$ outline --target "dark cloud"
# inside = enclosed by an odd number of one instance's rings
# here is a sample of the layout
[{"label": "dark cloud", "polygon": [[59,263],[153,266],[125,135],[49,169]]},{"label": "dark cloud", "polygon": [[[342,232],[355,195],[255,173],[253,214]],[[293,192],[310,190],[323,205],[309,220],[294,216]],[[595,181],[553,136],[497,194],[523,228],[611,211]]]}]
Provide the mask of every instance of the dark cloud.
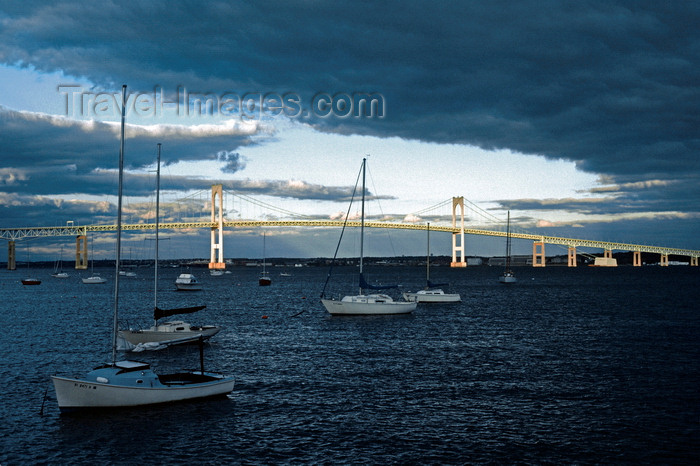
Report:
[{"label": "dark cloud", "polygon": [[245,167],[245,160],[240,154],[236,152],[224,151],[220,151],[217,155],[217,160],[224,162],[224,166],[220,169],[226,173],[234,173],[241,170]]},{"label": "dark cloud", "polygon": [[178,3],[166,2],[130,3],[58,2],[51,5],[25,4],[5,10],[0,41],[0,60],[85,77],[99,85],[114,89],[115,83],[128,82],[136,89],[149,90],[156,84],[172,91],[181,85],[200,92],[295,92],[306,100],[318,93],[379,92],[386,100],[385,118],[325,118],[312,120],[320,129],[502,148],[577,161],[581,169],[621,176],[645,176],[649,173],[672,175],[698,169],[699,87],[700,6],[692,2],[602,1],[453,2],[438,4],[423,2],[345,4],[287,1],[246,4],[238,2]]},{"label": "dark cloud", "polygon": [[[242,58],[195,68],[196,76],[215,76],[231,83],[253,79],[262,84],[285,83],[291,81],[295,84],[342,82],[382,84],[391,89],[390,80],[376,73],[370,66],[380,66],[384,69],[403,63],[392,75],[396,84],[424,79],[430,93],[454,99],[461,73],[468,72],[463,78],[498,77],[498,81],[489,85],[491,90],[504,83],[499,99],[506,95],[516,97],[523,86],[530,86],[532,91],[503,106],[525,110],[528,103],[541,104],[529,112],[542,115],[558,113],[576,98],[582,84],[587,82],[587,96],[618,108],[626,107],[635,110],[651,103],[641,97],[629,98],[630,86],[641,81],[689,86],[696,82],[682,71],[692,71],[688,59],[693,57],[697,11],[686,5],[674,11],[655,4],[595,2],[562,3],[522,2],[515,6],[467,4],[438,7],[421,4],[397,10],[394,5],[367,5],[363,8],[313,5],[310,9],[286,1],[284,5],[268,3],[259,10],[245,12],[235,9],[222,16],[219,8],[198,9],[194,17],[169,5],[170,14],[161,21],[162,32],[181,27],[183,22],[198,24],[192,31],[215,39],[198,48],[199,59],[188,53],[164,57],[178,69],[182,63],[202,63],[214,53],[225,53],[221,58]],[[137,25],[151,19],[144,15],[126,15],[101,9],[96,14],[131,20]],[[134,30],[133,40],[144,40],[160,52],[165,48],[159,36],[147,37]],[[66,31],[71,44],[82,31],[88,40],[95,36],[95,30],[83,27]],[[236,34],[221,35],[219,27],[237,18],[242,20]],[[472,87],[466,81],[462,87],[470,97],[477,97],[476,87],[489,83],[483,78]],[[617,93],[604,94],[606,77]],[[309,54],[302,63],[294,52],[303,51]],[[569,76],[579,78],[572,82],[563,82],[556,79]],[[58,5],[51,18],[55,25],[54,13],[67,17]],[[192,35],[179,34],[178,41],[190,41]],[[451,107],[465,111],[460,98]],[[307,79],[317,71],[324,71],[319,79]],[[241,68],[247,68],[248,77],[239,79]],[[521,82],[514,90],[504,86]],[[225,45],[237,45],[239,49],[227,49]],[[615,70],[604,70],[607,65],[615,65]],[[301,70],[303,77],[293,78]]]}]

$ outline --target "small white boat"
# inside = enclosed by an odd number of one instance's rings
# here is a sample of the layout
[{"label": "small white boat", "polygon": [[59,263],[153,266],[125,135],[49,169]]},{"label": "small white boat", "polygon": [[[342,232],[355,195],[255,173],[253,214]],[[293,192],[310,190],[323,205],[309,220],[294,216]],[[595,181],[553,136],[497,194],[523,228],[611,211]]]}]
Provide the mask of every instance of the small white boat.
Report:
[{"label": "small white boat", "polygon": [[365,189],[365,181],[366,159],[363,159],[362,168],[362,206],[360,244],[359,279],[360,287],[358,295],[352,295],[346,296],[339,300],[325,298],[325,286],[322,292],[321,299],[322,304],[331,315],[387,315],[408,314],[413,312],[417,306],[416,302],[395,301],[389,296],[385,294],[364,294],[364,289],[373,289],[392,288],[392,286],[371,286],[365,280],[363,274],[364,217]]},{"label": "small white boat", "polygon": [[178,276],[175,282],[177,290],[184,291],[199,291],[203,289],[201,285],[193,274],[187,273],[183,273]]},{"label": "small white boat", "polygon": [[[87,278],[82,278],[82,284],[102,284],[107,281],[94,272],[94,258],[91,261],[91,271],[92,275]],[[95,255],[94,254],[94,241],[91,241],[91,251],[92,249],[91,256]]]},{"label": "small white boat", "polygon": [[515,276],[512,272],[508,271],[506,271],[500,276],[499,277],[499,282],[502,283],[515,283],[517,280]]},{"label": "small white boat", "polygon": [[403,296],[406,301],[421,303],[435,303],[460,302],[462,297],[457,293],[444,293],[443,289],[436,288],[439,286],[444,286],[448,284],[435,284],[430,281],[430,225],[428,222],[427,227],[427,247],[426,270],[426,287],[422,290],[415,292],[404,292]]},{"label": "small white boat", "polygon": [[61,253],[59,261],[55,264],[54,271],[51,275],[52,277],[62,279],[71,277],[68,273],[63,271],[62,266],[62,252],[63,248],[61,248]]},{"label": "small white boat", "polygon": [[365,295],[344,296],[341,300],[325,299],[321,299],[322,304],[331,315],[386,315],[407,314],[413,312],[416,308],[416,302],[405,302],[395,301],[390,296],[383,294],[371,294]]},{"label": "small white boat", "polygon": [[210,276],[222,276],[224,273],[225,272],[221,270],[217,270],[214,269],[210,270]]},{"label": "small white boat", "polygon": [[151,405],[219,396],[224,396],[234,389],[234,379],[220,374],[202,371],[192,371],[163,375],[158,375],[151,369],[149,364],[136,361],[120,361],[95,368],[82,378],[52,376],[60,412],[67,412],[89,408],[118,408]]},{"label": "small white boat", "polygon": [[506,244],[506,255],[505,268],[503,274],[499,278],[499,283],[507,284],[514,283],[517,281],[515,276],[513,272],[510,267],[511,259],[511,249],[510,226],[510,212],[508,211],[507,223]]},{"label": "small white boat", "polygon": [[106,282],[106,279],[96,274],[89,277],[85,278],[82,279],[82,283],[85,284],[102,284]]},{"label": "small white boat", "polygon": [[263,267],[263,270],[259,278],[259,286],[271,286],[271,278],[266,270],[265,251],[265,232],[263,232],[263,259],[262,263]]},{"label": "small white boat", "polygon": [[181,321],[171,321],[155,325],[147,329],[134,330],[132,329],[119,331],[118,335],[121,340],[119,350],[132,350],[140,345],[152,343],[169,346],[197,342],[201,337],[204,341],[219,333],[220,327],[210,325],[202,326],[194,326],[188,323]]},{"label": "small white boat", "polygon": [[460,295],[455,293],[446,293],[441,289],[428,289],[424,290],[420,290],[416,292],[403,292],[404,300],[419,303],[434,303],[457,302],[461,301]]}]

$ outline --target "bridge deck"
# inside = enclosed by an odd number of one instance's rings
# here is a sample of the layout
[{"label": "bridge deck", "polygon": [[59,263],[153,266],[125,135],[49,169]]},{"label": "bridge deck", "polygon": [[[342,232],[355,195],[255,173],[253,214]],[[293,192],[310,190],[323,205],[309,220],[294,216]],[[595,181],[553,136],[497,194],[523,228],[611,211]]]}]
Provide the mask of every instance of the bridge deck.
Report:
[{"label": "bridge deck", "polygon": [[[572,247],[585,247],[611,250],[634,251],[694,257],[700,257],[700,250],[695,250],[636,244],[537,235],[511,232],[510,237]],[[103,232],[116,230],[116,225],[86,225],[82,226],[35,227],[0,229],[0,237],[11,241],[32,237],[48,237],[85,235],[89,232]],[[252,220],[223,221],[224,228],[258,227],[278,226],[283,227],[342,227],[344,221],[320,220],[286,220],[274,221]],[[423,224],[393,223],[381,222],[365,222],[365,226],[371,228],[383,228],[413,230],[426,230],[427,226]],[[218,222],[184,222],[180,223],[160,223],[160,229],[169,229],[217,228]],[[497,237],[505,237],[506,233],[502,231],[496,231],[466,228],[464,234]],[[149,230],[155,228],[155,224],[122,224],[122,230]],[[457,227],[431,225],[429,230],[454,233],[460,233],[461,229]],[[346,226],[353,227],[360,227],[360,221],[349,221]]]}]

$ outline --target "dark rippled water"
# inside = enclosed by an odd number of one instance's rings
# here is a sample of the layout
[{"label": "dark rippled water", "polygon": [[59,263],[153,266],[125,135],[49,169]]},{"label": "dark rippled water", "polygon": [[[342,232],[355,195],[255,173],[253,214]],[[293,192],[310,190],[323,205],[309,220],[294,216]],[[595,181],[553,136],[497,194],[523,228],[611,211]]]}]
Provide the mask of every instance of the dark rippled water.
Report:
[{"label": "dark rippled water", "polygon": [[[448,280],[464,300],[459,304],[420,306],[413,315],[389,317],[328,317],[318,298],[327,269],[293,269],[291,277],[278,276],[275,268],[271,288],[257,287],[257,271],[237,267],[222,277],[209,277],[205,270],[195,271],[206,287],[202,293],[181,294],[171,290],[177,270],[162,271],[162,306],[207,303],[207,309],[188,321],[220,324],[225,328],[205,349],[208,368],[235,375],[238,384],[227,399],[71,417],[59,415],[49,375],[78,375],[108,359],[112,285],[82,285],[75,270],[68,281],[50,278],[48,269],[33,271],[44,280],[39,287],[23,287],[19,282],[27,271],[0,272],[1,384],[0,465],[40,463],[61,464],[270,464],[289,463],[352,464],[459,463],[696,464],[700,459],[700,269],[687,267],[594,269],[582,268],[515,269],[520,282],[512,287],[497,284],[498,268],[477,267],[464,270],[434,269],[433,279]],[[152,297],[151,269],[140,269],[138,279],[122,278],[122,318],[131,324],[148,323]],[[198,366],[198,354],[191,347],[131,355],[164,370]],[[423,268],[376,269],[412,289],[421,285]],[[351,269],[340,269],[334,280],[351,280]],[[49,391],[41,416],[40,411],[47,386]]]}]

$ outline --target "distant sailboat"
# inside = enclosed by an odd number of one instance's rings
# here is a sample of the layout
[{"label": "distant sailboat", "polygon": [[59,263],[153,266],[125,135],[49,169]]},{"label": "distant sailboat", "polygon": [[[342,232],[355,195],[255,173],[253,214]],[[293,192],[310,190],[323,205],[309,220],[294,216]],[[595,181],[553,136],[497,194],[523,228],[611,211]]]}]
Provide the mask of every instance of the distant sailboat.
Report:
[{"label": "distant sailboat", "polygon": [[358,295],[348,295],[339,300],[325,298],[325,285],[321,295],[321,302],[331,315],[384,315],[407,314],[412,312],[416,309],[417,303],[395,301],[387,294],[364,294],[364,289],[374,289],[391,288],[395,286],[371,286],[365,281],[363,273],[364,235],[365,215],[364,211],[365,197],[365,181],[366,159],[363,159],[361,171],[362,175],[362,205],[360,247],[360,258],[359,279],[360,287]]},{"label": "distant sailboat", "polygon": [[160,180],[160,156],[161,146],[159,142],[158,147],[156,179],[155,248],[154,279],[154,323],[152,327],[138,330],[126,329],[119,331],[120,349],[130,350],[143,349],[146,344],[157,348],[179,344],[184,344],[210,338],[219,332],[220,328],[216,326],[194,326],[182,321],[174,321],[158,324],[159,319],[175,315],[198,312],[207,306],[199,306],[170,309],[159,309],[158,304],[159,228],[159,202]]},{"label": "distant sailboat", "polygon": [[[38,280],[40,279],[33,277],[29,276],[21,280],[22,285],[40,285],[42,280]],[[27,258],[27,270],[29,270],[29,253],[28,251]],[[27,250],[29,251],[28,247]]]},{"label": "distant sailboat", "polygon": [[62,264],[62,255],[63,247],[61,247],[60,253],[60,257],[56,264],[55,265],[54,269],[54,273],[51,274],[52,277],[57,278],[69,278],[69,274],[63,271]]},{"label": "distant sailboat", "polygon": [[265,234],[263,231],[263,261],[262,259],[263,265],[263,270],[259,278],[259,286],[271,286],[271,279],[268,274],[266,270],[265,238]]},{"label": "distant sailboat", "polygon": [[226,395],[232,391],[234,386],[234,378],[204,371],[202,347],[200,343],[200,370],[161,375],[156,374],[147,363],[135,361],[116,361],[117,347],[119,283],[119,264],[121,244],[121,229],[124,139],[126,99],[126,86],[122,87],[121,139],[119,161],[119,177],[118,194],[114,308],[112,330],[112,362],[95,368],[82,378],[52,376],[58,405],[62,412],[82,409],[134,407]]},{"label": "distant sailboat", "polygon": [[102,277],[98,274],[94,273],[94,241],[95,240],[91,239],[91,277],[83,278],[82,281],[83,284],[102,284],[106,282],[106,279]]},{"label": "distant sailboat", "polygon": [[458,302],[462,300],[459,294],[451,293],[446,293],[441,289],[436,287],[447,285],[445,284],[435,284],[430,281],[430,226],[430,222],[427,225],[427,247],[426,270],[426,287],[422,290],[415,292],[407,292],[403,293],[404,299],[415,302],[422,303]]},{"label": "distant sailboat", "polygon": [[510,267],[511,267],[511,248],[510,225],[510,213],[508,210],[507,224],[506,245],[506,249],[505,268],[503,274],[499,278],[499,282],[505,284],[514,283],[516,282],[516,278]]}]

